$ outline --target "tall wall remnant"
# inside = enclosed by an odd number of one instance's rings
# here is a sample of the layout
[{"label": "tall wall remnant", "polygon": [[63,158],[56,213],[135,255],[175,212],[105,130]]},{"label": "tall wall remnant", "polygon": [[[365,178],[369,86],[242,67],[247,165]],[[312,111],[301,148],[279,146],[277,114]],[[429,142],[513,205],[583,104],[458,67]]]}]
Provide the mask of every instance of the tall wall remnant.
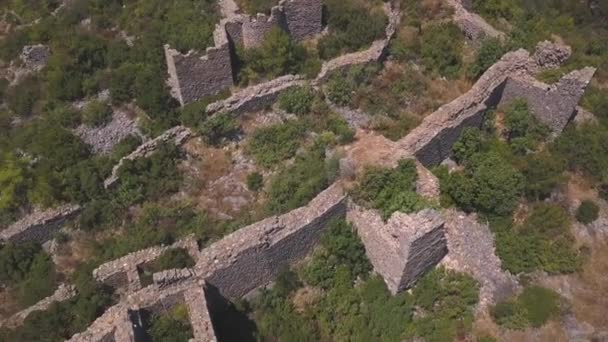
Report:
[{"label": "tall wall remnant", "polygon": [[241,45],[245,48],[252,48],[257,47],[263,42],[265,35],[275,27],[281,28],[290,34],[293,39],[301,40],[321,32],[322,28],[322,5],[321,0],[282,0],[279,5],[272,8],[270,16],[263,14],[248,16],[236,13],[234,1],[221,1],[222,14],[226,16],[216,27],[214,33],[214,47],[207,48],[206,52],[191,51],[186,54],[182,54],[168,45],[164,46],[169,78],[167,82],[171,89],[171,94],[183,105],[188,104],[230,88],[234,83],[234,73],[232,67],[232,59],[235,54],[233,50],[236,45]]},{"label": "tall wall remnant", "polygon": [[396,294],[410,287],[424,274],[433,268],[448,252],[443,220],[438,212],[428,209],[409,215],[399,212],[394,213],[385,224],[377,211],[368,210],[355,206],[348,213],[347,218],[355,227],[365,247],[368,258],[374,267],[375,271],[381,275],[385,281],[390,292]]},{"label": "tall wall remnant", "polygon": [[18,221],[0,232],[0,242],[19,242],[30,241],[39,243],[43,243],[52,239],[55,233],[60,230],[65,223],[79,214],[81,207],[78,205],[65,205],[63,206],[43,211],[38,210]]},{"label": "tall wall remnant", "polygon": [[233,84],[233,76],[230,46],[225,28],[218,25],[214,32],[214,38],[215,46],[207,49],[205,54],[195,51],[191,51],[185,55],[167,45],[164,46],[166,60],[168,68],[169,78],[168,83],[171,89],[172,95],[183,105],[196,101],[203,97],[216,94],[223,90],[230,88]]},{"label": "tall wall remnant", "polygon": [[552,85],[548,85],[530,78],[522,77],[514,77],[507,79],[499,105],[506,105],[518,99],[522,99],[526,101],[529,108],[539,120],[549,126],[553,132],[560,133],[576,114],[576,108],[580,99],[583,95],[595,72],[594,68],[588,67],[583,69],[574,71],[566,75],[558,82]]}]

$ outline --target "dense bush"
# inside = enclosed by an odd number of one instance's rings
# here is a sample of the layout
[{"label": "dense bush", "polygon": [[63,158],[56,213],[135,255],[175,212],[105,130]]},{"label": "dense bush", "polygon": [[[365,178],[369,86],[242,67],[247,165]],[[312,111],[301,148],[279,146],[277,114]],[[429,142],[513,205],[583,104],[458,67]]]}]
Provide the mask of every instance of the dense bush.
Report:
[{"label": "dense bush", "polygon": [[508,215],[516,209],[519,197],[522,193],[524,188],[524,179],[520,172],[516,169],[496,151],[473,154],[466,166],[465,170],[451,173],[440,179],[441,192],[448,195],[461,208],[468,211],[476,210],[483,213],[501,215]]},{"label": "dense bush", "polygon": [[283,213],[306,204],[311,200],[320,192],[330,185],[333,180],[336,176],[338,168],[336,161],[331,159],[326,161],[324,147],[322,146],[315,146],[309,151],[296,157],[294,164],[279,172],[270,182],[268,197],[267,207],[270,212],[274,214]]},{"label": "dense bush", "polygon": [[604,142],[608,140],[608,129],[602,125],[592,124],[587,124],[580,127],[569,127],[564,132],[555,142],[551,147],[552,152],[558,157],[562,157],[566,160],[568,167],[572,170],[581,171],[593,180],[601,182],[608,180],[608,146]]},{"label": "dense bush", "polygon": [[598,219],[599,215],[599,207],[594,202],[589,200],[586,200],[581,203],[576,212],[576,219],[580,222],[584,224],[589,224],[593,222]]},{"label": "dense bush", "polygon": [[414,160],[400,160],[397,168],[393,169],[371,168],[366,170],[360,182],[359,186],[355,189],[353,194],[356,200],[365,205],[367,205],[379,210],[386,221],[394,212],[399,211],[405,213],[409,213],[418,211],[424,208],[426,203],[416,192],[417,169]]},{"label": "dense bush", "polygon": [[500,325],[509,329],[513,329],[522,330],[530,326],[538,328],[545,324],[548,320],[559,315],[560,311],[559,295],[553,291],[539,286],[531,286],[525,288],[522,294],[517,297],[500,302],[491,309],[491,313],[494,320]]},{"label": "dense bush", "polygon": [[567,213],[561,208],[555,205],[544,203],[540,203],[533,206],[530,216],[520,225],[514,226],[505,220],[500,224],[496,222],[491,226],[496,235],[496,253],[501,258],[503,268],[515,274],[523,272],[530,272],[540,269],[552,274],[561,273],[571,273],[576,271],[580,268],[581,257],[575,248],[574,239],[570,231],[570,220]]},{"label": "dense bush", "polygon": [[443,76],[454,78],[459,75],[462,65],[462,60],[461,56],[463,37],[459,28],[450,22],[449,24],[439,24],[433,25],[423,30],[421,37],[421,47],[420,54],[423,62],[426,68]]},{"label": "dense bush", "polygon": [[533,200],[543,200],[549,197],[552,191],[560,185],[565,183],[566,179],[565,172],[565,164],[562,159],[547,152],[539,152],[541,153],[530,154],[524,157],[520,169],[525,179],[525,184],[524,191],[527,198]]},{"label": "dense bush", "polygon": [[329,225],[321,240],[321,247],[314,254],[312,259],[303,272],[304,278],[309,284],[327,289],[334,286],[334,275],[337,269],[341,265],[345,265],[350,269],[351,283],[359,277],[366,278],[368,274],[371,270],[371,266],[365,254],[365,248],[354,231],[352,226],[343,220],[335,220],[327,224]]},{"label": "dense bush", "polygon": [[272,79],[287,74],[299,74],[305,70],[315,76],[318,70],[307,70],[311,67],[310,63],[314,63],[320,70],[320,65],[314,62],[315,57],[308,52],[303,46],[293,41],[286,32],[278,28],[274,28],[267,33],[260,47],[245,49],[240,48],[236,50],[239,58],[239,67],[238,78],[242,84],[259,81],[265,79]]},{"label": "dense bush", "polygon": [[264,184],[264,180],[263,175],[258,172],[254,172],[247,175],[246,183],[249,190],[252,191],[257,192],[262,189]]},{"label": "dense bush", "polygon": [[535,115],[529,111],[526,101],[518,100],[506,107],[505,114],[505,126],[507,130],[508,139],[515,153],[524,154],[532,150],[536,149],[537,145],[549,135],[550,131],[549,127],[539,122]]},{"label": "dense bush", "polygon": [[84,108],[83,117],[83,122],[90,126],[103,126],[111,120],[113,111],[111,107],[108,104],[98,101],[93,100]]},{"label": "dense bush", "polygon": [[18,115],[24,117],[29,116],[34,110],[35,103],[42,97],[41,91],[40,80],[35,77],[31,76],[21,81],[20,83],[10,88],[6,92],[6,103],[11,110]]},{"label": "dense bush", "polygon": [[274,167],[280,162],[294,156],[299,146],[305,131],[300,122],[292,121],[258,129],[252,135],[248,146],[248,150],[258,163],[265,167]]},{"label": "dense bush", "polygon": [[278,5],[277,1],[273,0],[237,0],[239,7],[245,12],[251,15],[255,15],[258,13],[263,13],[270,14],[272,7]]},{"label": "dense bush", "polygon": [[310,112],[313,102],[315,96],[313,90],[308,87],[295,87],[291,88],[280,95],[279,100],[279,107],[287,112],[299,115],[305,114]]},{"label": "dense bush", "polygon": [[187,305],[179,305],[172,309],[169,313],[162,315],[158,315],[151,317],[150,321],[145,323],[152,342],[177,341],[187,341],[193,337],[192,328],[189,317]]},{"label": "dense bush", "polygon": [[225,139],[229,139],[235,136],[240,130],[240,126],[238,122],[231,113],[222,112],[209,117],[201,124],[199,130],[205,142],[212,145],[220,145]]},{"label": "dense bush", "polygon": [[487,69],[499,60],[506,51],[506,50],[501,41],[497,38],[487,38],[489,39],[484,39],[478,51],[474,62],[468,67],[467,74],[468,77],[474,80],[478,79]]},{"label": "dense bush", "polygon": [[326,0],[325,2],[327,17],[327,23],[330,33],[322,37],[319,42],[319,52],[322,59],[330,59],[346,52],[350,52],[359,50],[368,46],[375,40],[383,38],[388,20],[382,10],[378,7],[374,7],[361,1]]}]

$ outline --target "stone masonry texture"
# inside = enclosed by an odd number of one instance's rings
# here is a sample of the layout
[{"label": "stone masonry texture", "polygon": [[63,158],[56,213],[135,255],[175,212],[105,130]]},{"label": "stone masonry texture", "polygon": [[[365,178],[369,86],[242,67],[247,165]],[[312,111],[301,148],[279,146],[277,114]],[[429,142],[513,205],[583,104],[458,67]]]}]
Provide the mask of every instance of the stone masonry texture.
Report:
[{"label": "stone masonry texture", "polygon": [[81,207],[78,205],[66,205],[48,210],[37,210],[3,230],[0,233],[0,242],[21,242],[30,241],[39,243],[43,243],[51,240],[56,232],[60,230],[67,221],[73,218],[80,213]]},{"label": "stone masonry texture", "polygon": [[365,246],[366,253],[376,272],[382,276],[392,294],[398,293],[412,286],[418,278],[433,268],[448,253],[443,220],[438,212],[428,209],[410,215],[398,212],[394,213],[385,224],[377,211],[364,209],[352,203],[346,219],[352,223]]}]

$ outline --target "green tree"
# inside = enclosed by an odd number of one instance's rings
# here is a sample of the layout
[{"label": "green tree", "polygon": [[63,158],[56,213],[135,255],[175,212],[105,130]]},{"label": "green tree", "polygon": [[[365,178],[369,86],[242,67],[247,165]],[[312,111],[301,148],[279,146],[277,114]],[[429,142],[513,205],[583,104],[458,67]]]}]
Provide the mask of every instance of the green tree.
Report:
[{"label": "green tree", "polygon": [[23,166],[20,161],[10,154],[1,155],[0,164],[0,211],[13,209],[21,204],[25,196],[24,190],[26,190],[26,180]]},{"label": "green tree", "polygon": [[580,222],[584,224],[589,224],[593,222],[598,219],[599,215],[599,207],[594,202],[589,200],[586,200],[581,203],[576,212],[576,219]]},{"label": "green tree", "polygon": [[264,180],[263,175],[258,172],[254,172],[247,175],[246,181],[248,189],[252,191],[257,192],[262,189],[264,184]]},{"label": "green tree", "polygon": [[506,51],[500,39],[496,38],[487,38],[482,41],[481,46],[477,52],[475,61],[469,67],[467,73],[468,77],[474,80],[478,79],[487,69],[498,61]]}]

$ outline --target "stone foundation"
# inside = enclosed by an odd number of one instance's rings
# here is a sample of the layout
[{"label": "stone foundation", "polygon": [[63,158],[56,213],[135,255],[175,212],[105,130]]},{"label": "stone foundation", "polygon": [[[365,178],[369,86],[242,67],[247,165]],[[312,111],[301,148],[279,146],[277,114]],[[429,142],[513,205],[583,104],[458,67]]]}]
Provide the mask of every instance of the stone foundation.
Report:
[{"label": "stone foundation", "polygon": [[444,222],[439,213],[433,210],[427,209],[417,213],[409,215],[399,212],[394,213],[385,224],[377,211],[373,210],[367,210],[353,204],[346,218],[352,223],[365,246],[366,253],[376,272],[382,276],[385,281],[390,292],[396,294],[413,286],[419,278],[434,267],[448,252],[444,229]]}]

